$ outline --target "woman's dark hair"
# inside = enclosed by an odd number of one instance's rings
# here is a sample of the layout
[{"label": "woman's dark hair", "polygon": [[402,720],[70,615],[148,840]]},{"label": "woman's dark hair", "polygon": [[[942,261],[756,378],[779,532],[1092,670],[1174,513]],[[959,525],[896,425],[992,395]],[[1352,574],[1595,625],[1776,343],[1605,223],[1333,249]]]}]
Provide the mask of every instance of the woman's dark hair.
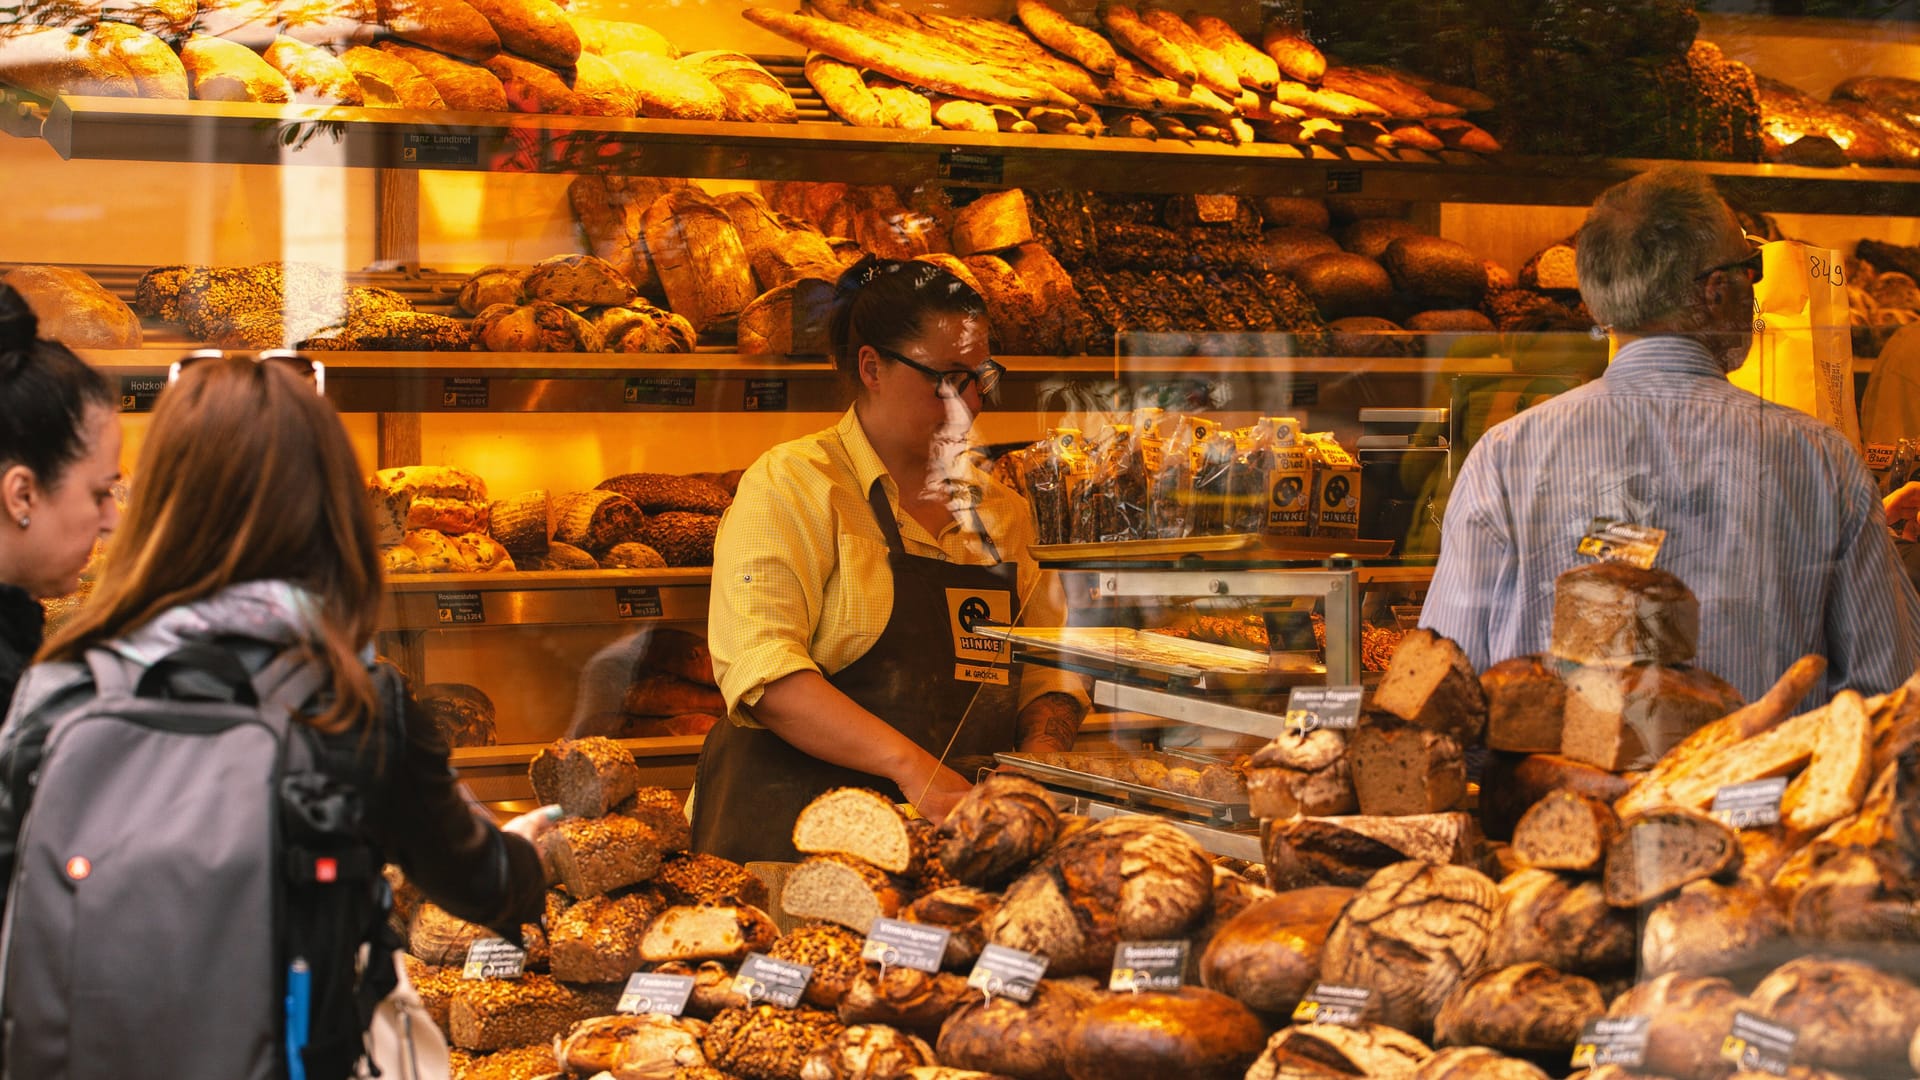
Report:
[{"label": "woman's dark hair", "polygon": [[66,469],[86,453],[86,411],[91,406],[113,407],[117,401],[106,379],[59,342],[37,338],[38,319],[17,290],[0,283],[0,468],[17,464],[30,468],[40,486],[55,487]]},{"label": "woman's dark hair", "polygon": [[869,255],[846,269],[838,280],[829,327],[830,343],[837,370],[858,384],[858,354],[863,345],[899,352],[901,345],[921,333],[928,315],[958,315],[986,320],[988,308],[978,292],[956,274],[934,263],[915,260],[888,260]]}]

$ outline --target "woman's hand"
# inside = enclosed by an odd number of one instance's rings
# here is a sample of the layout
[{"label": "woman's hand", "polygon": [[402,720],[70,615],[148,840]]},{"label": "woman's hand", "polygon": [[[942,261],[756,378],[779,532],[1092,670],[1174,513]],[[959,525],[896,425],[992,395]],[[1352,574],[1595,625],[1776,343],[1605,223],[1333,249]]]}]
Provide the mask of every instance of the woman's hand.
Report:
[{"label": "woman's hand", "polygon": [[919,813],[938,826],[970,790],[972,785],[957,772],[939,763],[928,754],[922,766],[908,775],[895,779]]},{"label": "woman's hand", "polygon": [[1910,541],[1920,541],[1920,481],[1910,481],[1884,498],[1883,505],[1888,523],[1898,530],[1903,539]]},{"label": "woman's hand", "polygon": [[520,836],[537,845],[541,837],[552,830],[563,815],[561,808],[558,804],[549,804],[521,814],[501,825],[502,831]]}]

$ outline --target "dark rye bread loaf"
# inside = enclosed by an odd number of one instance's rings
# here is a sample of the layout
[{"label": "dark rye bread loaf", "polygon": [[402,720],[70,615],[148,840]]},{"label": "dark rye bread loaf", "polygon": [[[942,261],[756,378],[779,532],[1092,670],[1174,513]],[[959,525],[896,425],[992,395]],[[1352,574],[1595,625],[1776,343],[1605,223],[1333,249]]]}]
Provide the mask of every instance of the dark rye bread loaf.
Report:
[{"label": "dark rye bread loaf", "polygon": [[1053,845],[1058,828],[1058,818],[1044,788],[1029,779],[1007,774],[992,774],[969,790],[940,826],[940,860],[950,873],[963,883],[989,888],[996,887],[1015,877]]},{"label": "dark rye bread loaf", "polygon": [[1487,970],[1468,981],[1444,1004],[1435,1020],[1435,1046],[1487,1046],[1510,1052],[1571,1053],[1586,1022],[1605,1016],[1606,1003],[1597,984],[1583,976],[1564,974],[1538,962]]},{"label": "dark rye bread loaf", "polygon": [[1479,678],[1488,704],[1487,746],[1492,749],[1520,753],[1560,753],[1567,689],[1557,665],[1550,657],[1535,655],[1510,658],[1488,668]]},{"label": "dark rye bread loaf", "polygon": [[1554,791],[1531,807],[1516,826],[1512,843],[1515,852],[1527,865],[1544,869],[1586,872],[1596,871],[1604,860],[1608,846],[1620,829],[1620,822],[1609,803],[1570,791]]},{"label": "dark rye bread loaf", "polygon": [[1277,1016],[1287,1015],[1319,979],[1325,938],[1355,890],[1331,886],[1295,889],[1255,903],[1231,918],[1215,932],[1200,962],[1201,979],[1206,986],[1226,994],[1257,1011]]},{"label": "dark rye bread loaf", "polygon": [[1391,816],[1437,813],[1453,809],[1463,803],[1467,789],[1465,764],[1461,745],[1449,736],[1387,715],[1366,717],[1349,737],[1348,747],[1353,783],[1362,815]]},{"label": "dark rye bread loaf", "polygon": [[1737,870],[1743,857],[1743,848],[1733,831],[1721,822],[1701,812],[1677,807],[1665,807],[1639,813],[1626,819],[1607,850],[1603,880],[1606,902],[1617,907],[1635,907],[1667,897],[1689,883],[1730,874]]},{"label": "dark rye bread loaf", "polygon": [[1485,959],[1501,897],[1494,883],[1479,872],[1462,867],[1406,862],[1387,867],[1369,880],[1350,901],[1327,937],[1322,957],[1322,981],[1371,988],[1379,998],[1382,1022],[1413,1034],[1429,1030],[1442,1003]]},{"label": "dark rye bread loaf", "polygon": [[1450,737],[1463,746],[1479,744],[1485,732],[1488,705],[1479,680],[1468,658],[1457,644],[1427,629],[1409,631],[1396,646],[1387,672],[1373,698],[1373,707]]},{"label": "dark rye bread loaf", "polygon": [[716,485],[690,477],[659,473],[628,473],[608,478],[595,486],[599,489],[613,491],[625,496],[648,514],[678,511],[710,515],[720,515],[731,505],[732,497]]}]

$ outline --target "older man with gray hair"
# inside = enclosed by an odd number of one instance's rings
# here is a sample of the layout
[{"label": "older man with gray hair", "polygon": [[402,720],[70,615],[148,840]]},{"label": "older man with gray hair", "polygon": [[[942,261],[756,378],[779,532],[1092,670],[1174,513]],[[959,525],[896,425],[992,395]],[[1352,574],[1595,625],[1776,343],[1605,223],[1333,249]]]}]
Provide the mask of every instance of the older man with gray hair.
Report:
[{"label": "older man with gray hair", "polygon": [[1809,702],[1822,702],[1846,687],[1870,694],[1891,690],[1920,668],[1920,600],[1895,555],[1878,494],[1857,452],[1830,426],[1732,386],[1726,375],[1745,361],[1753,333],[1754,287],[1763,272],[1759,252],[1704,174],[1663,166],[1606,190],[1594,204],[1575,242],[1580,290],[1588,308],[1611,335],[1617,350],[1605,376],[1490,429],[1464,462],[1444,518],[1440,558],[1421,624],[1460,642],[1479,670],[1509,657],[1546,651],[1557,575],[1588,560],[1576,550],[1594,519],[1605,518],[1667,530],[1655,566],[1681,578],[1701,601],[1698,666],[1721,676],[1752,701],[1801,654],[1821,653],[1830,664]]}]

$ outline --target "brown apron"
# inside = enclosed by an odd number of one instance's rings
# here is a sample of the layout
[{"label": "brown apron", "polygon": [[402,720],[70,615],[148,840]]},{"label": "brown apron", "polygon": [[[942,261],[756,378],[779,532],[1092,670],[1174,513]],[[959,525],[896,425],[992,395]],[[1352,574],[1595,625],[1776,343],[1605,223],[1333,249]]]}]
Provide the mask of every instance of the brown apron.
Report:
[{"label": "brown apron", "polygon": [[[943,761],[1013,749],[1017,745],[1016,701],[1006,642],[972,632],[982,622],[1013,623],[1017,616],[1016,564],[974,566],[908,554],[881,481],[874,481],[868,500],[888,543],[894,598],[887,625],[867,653],[827,679],[836,689]],[[790,832],[799,812],[818,795],[840,786],[868,787],[902,802],[913,797],[885,778],[834,765],[805,754],[769,730],[722,722],[709,731],[698,763],[693,814],[693,849],[738,861],[797,859]],[[982,529],[980,534],[996,561],[999,555]]]}]

